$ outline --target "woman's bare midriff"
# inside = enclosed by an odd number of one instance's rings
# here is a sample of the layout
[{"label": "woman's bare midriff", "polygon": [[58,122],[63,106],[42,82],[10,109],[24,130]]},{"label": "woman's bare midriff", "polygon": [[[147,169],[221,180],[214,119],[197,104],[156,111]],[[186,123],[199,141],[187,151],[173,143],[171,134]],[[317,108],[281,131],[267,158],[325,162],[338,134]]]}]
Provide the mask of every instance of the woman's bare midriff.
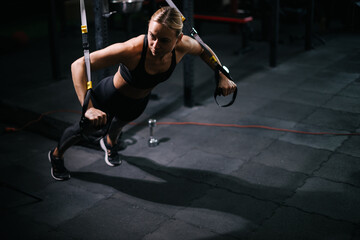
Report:
[{"label": "woman's bare midriff", "polygon": [[119,71],[117,71],[113,79],[113,83],[116,89],[123,95],[129,98],[136,99],[140,99],[146,97],[151,92],[152,88],[148,89],[143,89],[135,88],[128,84],[123,78],[120,74]]}]

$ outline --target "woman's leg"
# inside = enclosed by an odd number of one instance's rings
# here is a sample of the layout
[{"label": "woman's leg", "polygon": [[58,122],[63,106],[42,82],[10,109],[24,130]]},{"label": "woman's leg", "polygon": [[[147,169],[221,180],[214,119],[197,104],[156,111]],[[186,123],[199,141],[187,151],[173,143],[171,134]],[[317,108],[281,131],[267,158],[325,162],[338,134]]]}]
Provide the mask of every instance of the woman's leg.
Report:
[{"label": "woman's leg", "polygon": [[122,121],[115,117],[112,122],[109,129],[108,133],[106,137],[107,143],[109,146],[113,146],[117,144],[122,133],[122,130],[125,125],[128,124],[128,121]]},{"label": "woman's leg", "polygon": [[80,129],[79,123],[76,123],[65,130],[59,142],[57,147],[53,150],[49,151],[48,156],[48,158],[51,164],[51,176],[56,180],[63,181],[61,180],[66,180],[70,179],[70,172],[65,168],[64,164],[64,160],[63,156],[66,150],[71,146],[78,142],[81,138]]},{"label": "woman's leg", "polygon": [[119,147],[120,147],[119,139],[121,135],[122,132],[122,128],[129,122],[125,121],[121,121],[115,117],[112,121],[108,131],[108,133],[104,138],[100,140],[100,145],[103,150],[104,150],[105,154],[105,162],[110,166],[116,166],[121,164],[121,160],[118,154]]},{"label": "woman's leg", "polygon": [[57,147],[55,149],[52,155],[58,158],[63,158],[63,156],[66,150],[80,141],[81,137],[81,129],[79,123],[75,123],[75,124],[71,126],[66,129],[65,130],[61,137]]}]

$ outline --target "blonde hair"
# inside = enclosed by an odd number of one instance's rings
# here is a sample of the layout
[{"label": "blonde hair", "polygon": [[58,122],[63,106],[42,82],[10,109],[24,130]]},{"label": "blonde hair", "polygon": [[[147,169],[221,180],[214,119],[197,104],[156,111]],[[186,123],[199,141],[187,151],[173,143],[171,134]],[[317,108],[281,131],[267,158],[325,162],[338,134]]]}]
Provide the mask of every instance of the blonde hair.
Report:
[{"label": "blonde hair", "polygon": [[175,30],[176,34],[176,36],[178,36],[182,33],[183,25],[181,13],[180,13],[174,8],[172,8],[168,6],[159,9],[153,14],[150,20],[150,21],[154,21],[159,23],[173,30]]}]

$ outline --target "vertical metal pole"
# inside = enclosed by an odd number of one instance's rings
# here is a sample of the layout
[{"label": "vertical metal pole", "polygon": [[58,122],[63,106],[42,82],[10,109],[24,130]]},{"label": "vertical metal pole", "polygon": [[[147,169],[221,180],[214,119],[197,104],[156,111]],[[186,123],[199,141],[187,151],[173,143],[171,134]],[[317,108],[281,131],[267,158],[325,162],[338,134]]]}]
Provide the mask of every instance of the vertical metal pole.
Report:
[{"label": "vertical metal pole", "polygon": [[49,42],[51,59],[52,71],[52,75],[53,79],[58,80],[60,79],[60,67],[59,60],[60,56],[59,51],[58,37],[56,23],[56,15],[57,17],[56,11],[56,7],[55,0],[51,0],[49,3],[49,9],[50,7],[49,16],[48,30],[49,38]]},{"label": "vertical metal pole", "polygon": [[105,9],[104,11],[104,6],[103,1],[105,0],[94,0],[94,7],[95,27],[95,34],[96,50],[101,49],[108,45],[108,28],[107,19],[103,16]]},{"label": "vertical metal pole", "polygon": [[306,25],[305,44],[305,50],[309,50],[313,49],[312,43],[313,29],[314,10],[314,0],[307,0],[307,8]]},{"label": "vertical metal pole", "polygon": [[[96,50],[102,49],[108,45],[108,22],[106,17],[104,17],[104,13],[109,10],[104,8],[108,7],[108,3],[104,1],[108,1],[106,0],[95,0],[93,1],[95,28],[95,40]],[[105,70],[99,70],[98,74],[97,72],[97,76],[100,80],[101,79],[109,75],[109,70],[107,69],[103,69]]]},{"label": "vertical metal pole", "polygon": [[[195,105],[194,102],[194,92],[193,94],[194,86],[194,57],[190,55],[186,55],[184,58],[184,105],[187,107],[192,107]],[[193,0],[184,0],[183,3],[183,8],[184,16],[186,17],[186,21],[192,26],[193,26],[193,21],[194,7]],[[183,32],[187,35],[191,34],[187,30]]]},{"label": "vertical metal pole", "polygon": [[270,66],[272,67],[276,67],[277,63],[277,52],[279,36],[279,0],[272,0],[271,13],[271,22],[270,27],[271,25],[270,36],[270,42],[269,40],[270,46]]}]

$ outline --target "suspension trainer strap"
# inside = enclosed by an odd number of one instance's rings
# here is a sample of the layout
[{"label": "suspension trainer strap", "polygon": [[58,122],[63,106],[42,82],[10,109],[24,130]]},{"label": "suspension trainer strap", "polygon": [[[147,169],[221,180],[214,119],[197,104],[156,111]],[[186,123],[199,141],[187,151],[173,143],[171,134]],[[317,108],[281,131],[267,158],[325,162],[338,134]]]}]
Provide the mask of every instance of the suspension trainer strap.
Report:
[{"label": "suspension trainer strap", "polygon": [[228,69],[224,66],[220,64],[215,55],[204,42],[198,34],[194,27],[190,26],[191,25],[186,24],[186,19],[184,16],[173,2],[172,0],[166,0],[166,1],[170,7],[174,8],[181,14],[184,25],[189,31],[192,37],[196,40],[197,40],[208,56],[210,60],[215,66],[215,81],[216,85],[214,93],[214,98],[216,103],[221,107],[227,107],[233,104],[235,101],[237,94],[237,89],[235,90],[233,94],[232,99],[229,103],[224,105],[220,105],[217,100],[217,96],[221,95],[221,89],[218,88],[219,81],[220,75],[219,76],[219,71],[225,75],[228,79],[233,80],[230,74]]},{"label": "suspension trainer strap", "polygon": [[84,0],[80,0],[80,6],[81,22],[82,44],[84,55],[86,72],[87,82],[87,89],[82,108],[82,116],[80,122],[80,126],[82,129],[87,120],[85,117],[85,113],[87,110],[90,99],[92,92],[92,82],[91,78],[90,59],[89,47],[88,32],[86,14]]},{"label": "suspension trainer strap", "polygon": [[89,121],[85,116],[91,97],[93,94],[91,75],[90,62],[89,44],[88,37],[88,33],[86,15],[84,0],[80,0],[81,25],[82,39],[82,43],[84,54],[86,73],[87,81],[86,88],[87,90],[85,95],[83,104],[82,109],[82,116],[80,120],[80,124],[81,132],[82,137],[89,141],[94,142],[98,141],[105,136],[111,124],[111,120],[108,120],[104,127],[96,128],[91,125]]},{"label": "suspension trainer strap", "polygon": [[84,54],[86,68],[87,82],[87,88],[88,90],[92,88],[91,74],[90,63],[89,43],[88,38],[88,32],[86,14],[84,0],[80,0],[80,4],[81,22],[82,42]]}]

